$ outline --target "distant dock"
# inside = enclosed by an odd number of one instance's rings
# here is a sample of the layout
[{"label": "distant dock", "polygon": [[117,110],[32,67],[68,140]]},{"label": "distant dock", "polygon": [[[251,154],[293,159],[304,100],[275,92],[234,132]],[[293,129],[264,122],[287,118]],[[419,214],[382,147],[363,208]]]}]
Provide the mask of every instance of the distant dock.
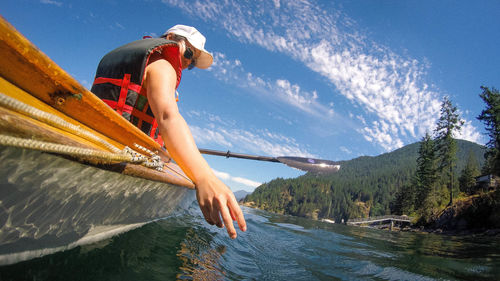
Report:
[{"label": "distant dock", "polygon": [[407,216],[400,216],[389,215],[385,216],[381,216],[364,218],[348,220],[347,225],[359,225],[357,226],[366,225],[381,225],[390,224],[390,229],[392,230],[394,226],[395,222],[397,224],[411,224],[412,218]]}]

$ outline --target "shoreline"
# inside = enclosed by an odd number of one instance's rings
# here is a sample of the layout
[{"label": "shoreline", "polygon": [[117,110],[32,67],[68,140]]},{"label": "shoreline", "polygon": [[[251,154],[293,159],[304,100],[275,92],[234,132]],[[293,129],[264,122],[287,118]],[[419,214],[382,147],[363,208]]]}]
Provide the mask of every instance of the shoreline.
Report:
[{"label": "shoreline", "polygon": [[500,236],[500,229],[496,228],[492,229],[473,229],[451,230],[445,230],[438,228],[434,229],[426,228],[410,227],[406,227],[401,229],[397,228],[393,229],[393,231],[410,232],[428,234],[436,234],[450,236],[486,236],[491,237]]},{"label": "shoreline", "polygon": [[[398,226],[394,226],[391,232],[409,232],[425,234],[436,234],[440,235],[451,236],[492,237],[500,237],[500,228],[486,229],[487,228],[475,229],[470,229],[452,230],[437,228],[434,229],[430,228],[411,226],[400,227]],[[309,219],[320,222],[324,222],[330,224],[341,224],[346,225],[346,223],[332,223],[333,220],[323,218],[319,219],[315,219],[306,217],[295,216],[290,214],[284,214],[296,217]],[[256,207],[254,202],[238,202],[243,206],[268,212],[274,213],[274,212]],[[384,225],[382,226],[354,226],[357,227],[362,227],[387,231],[391,231],[389,226]]]}]

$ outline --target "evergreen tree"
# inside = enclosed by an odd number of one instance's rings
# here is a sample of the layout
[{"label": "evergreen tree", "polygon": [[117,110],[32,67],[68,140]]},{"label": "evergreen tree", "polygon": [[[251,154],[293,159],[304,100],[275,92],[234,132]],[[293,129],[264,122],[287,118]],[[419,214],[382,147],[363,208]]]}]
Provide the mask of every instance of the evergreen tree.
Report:
[{"label": "evergreen tree", "polygon": [[438,156],[439,162],[439,168],[445,180],[446,185],[448,186],[450,197],[449,205],[453,204],[454,171],[456,164],[456,158],[457,146],[456,141],[453,137],[453,133],[460,131],[463,122],[459,117],[457,110],[457,107],[454,106],[449,98],[445,97],[441,106],[440,118],[439,119],[435,130]]},{"label": "evergreen tree", "polygon": [[[278,178],[260,186],[251,194],[245,198],[245,202],[254,202],[256,207],[282,214],[287,214],[306,217],[331,218],[338,222],[354,218],[389,214],[390,212],[411,215],[415,213],[422,218],[428,218],[431,213],[436,213],[437,201],[447,197],[448,190],[435,188],[429,195],[421,208],[415,211],[416,195],[416,182],[417,160],[422,143],[416,143],[392,152],[373,157],[365,156],[342,162],[340,171],[334,174],[320,175],[307,174],[293,179]],[[484,154],[485,148],[479,145],[467,141],[457,140],[458,155],[466,155],[458,157],[457,167],[466,167],[467,151],[472,150],[478,161],[482,164],[484,159],[479,156]],[[434,184],[437,188],[439,182],[436,180]],[[427,150],[422,147],[421,151]]]},{"label": "evergreen tree", "polygon": [[415,194],[414,185],[404,185],[396,192],[394,200],[394,204],[391,209],[393,213],[400,215],[409,215],[414,212]]},{"label": "evergreen tree", "polygon": [[434,187],[437,179],[436,158],[434,142],[431,137],[427,132],[426,135],[423,137],[419,148],[417,162],[417,167],[415,179],[416,190],[415,203],[415,208],[418,209],[425,207],[425,203]]},{"label": "evergreen tree", "polygon": [[500,94],[498,90],[494,88],[490,89],[487,87],[482,86],[481,88],[483,91],[480,96],[486,104],[486,109],[482,111],[481,115],[477,117],[485,124],[490,139],[487,144],[488,149],[485,155],[486,161],[485,172],[500,176]]},{"label": "evergreen tree", "polygon": [[475,177],[479,176],[480,175],[479,168],[476,157],[472,151],[469,151],[469,155],[467,160],[466,165],[462,171],[459,179],[459,183],[460,191],[465,192],[468,194],[472,194],[475,190],[474,189],[476,182]]}]

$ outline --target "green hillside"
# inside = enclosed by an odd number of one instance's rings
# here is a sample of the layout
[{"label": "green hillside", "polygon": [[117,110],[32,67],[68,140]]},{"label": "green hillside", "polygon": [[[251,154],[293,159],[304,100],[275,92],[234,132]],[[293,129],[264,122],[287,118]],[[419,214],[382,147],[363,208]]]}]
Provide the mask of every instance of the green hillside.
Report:
[{"label": "green hillside", "polygon": [[[337,173],[329,175],[317,175],[309,174],[293,179],[286,179],[278,178],[260,186],[250,195],[245,198],[244,202],[253,206],[273,212],[313,218],[315,219],[330,218],[339,221],[343,219],[390,214],[390,208],[396,192],[401,186],[410,184],[416,169],[416,160],[420,143],[414,143],[397,150],[374,157],[363,157],[341,162],[341,170]],[[458,148],[457,156],[458,160],[456,171],[461,171],[471,150],[479,163],[482,167],[483,161],[484,147],[468,141],[457,140]]]}]

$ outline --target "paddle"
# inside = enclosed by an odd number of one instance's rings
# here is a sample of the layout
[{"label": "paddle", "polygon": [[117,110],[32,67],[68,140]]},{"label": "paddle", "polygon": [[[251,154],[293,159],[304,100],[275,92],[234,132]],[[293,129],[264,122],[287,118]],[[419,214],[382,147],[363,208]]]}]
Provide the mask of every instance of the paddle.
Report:
[{"label": "paddle", "polygon": [[308,172],[317,173],[331,173],[339,171],[340,167],[339,163],[328,160],[298,157],[283,156],[281,157],[257,156],[238,153],[234,153],[229,151],[225,152],[221,151],[206,149],[199,149],[200,153],[209,155],[224,156],[228,158],[230,157],[248,159],[261,161],[265,161],[282,163],[290,167],[294,168]]}]

